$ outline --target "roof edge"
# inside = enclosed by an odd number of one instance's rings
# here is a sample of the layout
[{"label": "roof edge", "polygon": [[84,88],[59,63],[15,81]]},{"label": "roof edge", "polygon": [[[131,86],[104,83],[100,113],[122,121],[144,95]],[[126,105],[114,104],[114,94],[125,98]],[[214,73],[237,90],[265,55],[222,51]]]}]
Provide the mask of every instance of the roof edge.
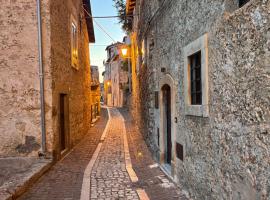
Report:
[{"label": "roof edge", "polygon": [[[90,0],[83,0],[83,5],[85,16],[85,18],[87,26],[89,41],[89,43],[95,43],[95,37],[93,21],[92,14],[91,5]],[[90,17],[89,15],[90,13]]]},{"label": "roof edge", "polygon": [[126,3],[126,14],[128,15],[132,14],[135,7],[136,1],[137,0],[127,0]]}]

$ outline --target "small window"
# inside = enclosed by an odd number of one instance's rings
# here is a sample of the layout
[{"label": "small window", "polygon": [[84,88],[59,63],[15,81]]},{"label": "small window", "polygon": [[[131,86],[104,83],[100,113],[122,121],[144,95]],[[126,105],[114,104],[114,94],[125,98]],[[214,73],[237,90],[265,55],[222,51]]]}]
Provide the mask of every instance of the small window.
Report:
[{"label": "small window", "polygon": [[143,40],[141,43],[140,55],[141,57],[141,64],[146,64],[146,55],[147,51],[146,46],[146,40]]},{"label": "small window", "polygon": [[72,66],[75,67],[77,70],[78,68],[78,30],[76,24],[72,22],[71,25],[71,50]]},{"label": "small window", "polygon": [[196,53],[190,56],[189,55],[190,69],[190,91],[191,105],[201,105],[202,103],[202,89],[201,70],[201,51],[200,51]]},{"label": "small window", "polygon": [[239,8],[240,8],[245,5],[245,4],[249,2],[249,0],[239,0]]},{"label": "small window", "polygon": [[183,161],[184,159],[184,150],[183,145],[179,144],[181,143],[176,143],[176,154],[177,158]]},{"label": "small window", "polygon": [[185,108],[185,114],[188,115],[203,117],[209,117],[209,105],[208,101],[209,97],[208,90],[208,34],[206,33],[184,47],[184,86]]},{"label": "small window", "polygon": [[157,91],[155,91],[155,108],[158,109],[159,107],[159,92]]}]

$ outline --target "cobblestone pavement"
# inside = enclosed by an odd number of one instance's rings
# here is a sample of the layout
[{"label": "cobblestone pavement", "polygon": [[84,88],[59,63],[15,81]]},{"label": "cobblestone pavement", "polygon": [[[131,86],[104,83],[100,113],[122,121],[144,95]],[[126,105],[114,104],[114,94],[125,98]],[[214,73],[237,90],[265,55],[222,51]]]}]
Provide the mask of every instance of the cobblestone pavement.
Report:
[{"label": "cobblestone pavement", "polygon": [[124,126],[123,118],[117,109],[111,109],[111,120],[110,125],[108,129],[107,135],[102,147],[91,174],[91,190],[90,194],[92,199],[100,199],[98,200],[107,199],[130,199],[134,200],[138,199],[136,188],[132,187],[132,183],[127,172],[125,163],[124,142],[123,134]]},{"label": "cobblestone pavement", "polygon": [[151,153],[150,153],[146,144],[140,132],[126,109],[119,109],[125,120],[125,122],[127,133],[130,154],[132,161],[133,168],[137,175],[139,180],[136,184],[138,188],[139,187],[144,189],[151,200],[172,200],[176,199],[183,200],[189,199],[187,197],[188,194],[180,188],[178,187],[169,179],[167,177],[152,158]]},{"label": "cobblestone pavement", "polygon": [[[76,200],[85,199],[108,200],[146,200],[144,191],[146,191],[148,197],[153,200],[187,199],[182,190],[175,185],[169,180],[152,159],[147,147],[140,133],[134,124],[128,113],[125,109],[120,109],[110,108],[110,117],[105,139],[100,140],[102,134],[105,128],[107,120],[106,110],[102,109],[102,118],[89,132],[83,141],[75,147],[73,151],[57,164],[45,175],[25,194],[18,199],[22,200]],[[130,164],[129,156],[131,160],[132,166]],[[89,166],[91,166],[91,170],[88,171]],[[136,177],[134,182],[134,176]],[[81,194],[87,194],[86,196]]]},{"label": "cobblestone pavement", "polygon": [[101,119],[97,122],[95,126],[90,129],[89,132],[81,142],[76,146],[72,152],[59,162],[32,187],[29,191],[19,198],[21,200],[76,200],[80,199],[82,182],[84,171],[96,148],[107,122],[108,117],[106,109],[101,109]]}]

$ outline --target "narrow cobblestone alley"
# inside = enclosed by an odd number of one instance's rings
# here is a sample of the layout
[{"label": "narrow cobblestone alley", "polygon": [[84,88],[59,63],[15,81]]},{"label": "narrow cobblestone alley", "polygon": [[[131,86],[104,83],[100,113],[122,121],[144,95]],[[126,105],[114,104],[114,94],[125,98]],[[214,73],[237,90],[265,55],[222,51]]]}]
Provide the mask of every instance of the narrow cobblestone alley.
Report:
[{"label": "narrow cobblestone alley", "polygon": [[44,199],[71,200],[75,200],[79,199],[83,200],[96,199],[100,200],[111,199],[113,200],[128,199],[134,200],[139,199],[167,200],[172,199],[186,199],[181,190],[172,183],[160,169],[151,158],[151,156],[143,139],[133,123],[127,111],[122,108],[120,111],[114,108],[109,108],[109,121],[107,118],[105,109],[102,110],[102,118],[89,132],[89,133],[81,143],[75,147],[73,151],[57,164],[32,187],[32,189],[21,197],[20,200],[40,200]]},{"label": "narrow cobblestone alley", "polygon": [[218,0],[212,1],[152,0],[2,0],[0,11],[0,192],[0,200],[194,200],[212,199],[217,200],[270,200],[270,33],[270,0]]}]

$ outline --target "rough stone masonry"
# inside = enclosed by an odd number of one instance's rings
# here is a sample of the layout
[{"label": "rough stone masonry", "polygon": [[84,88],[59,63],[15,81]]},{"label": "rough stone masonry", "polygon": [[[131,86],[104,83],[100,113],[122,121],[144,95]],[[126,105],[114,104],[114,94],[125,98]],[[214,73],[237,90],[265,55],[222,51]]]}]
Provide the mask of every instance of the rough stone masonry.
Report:
[{"label": "rough stone masonry", "polygon": [[[48,152],[59,157],[61,153],[60,144],[60,94],[66,95],[67,99],[65,117],[65,146],[67,150],[73,146],[86,134],[90,124],[91,109],[90,72],[89,43],[94,41],[93,29],[91,31],[91,20],[85,16],[86,14],[81,5],[87,5],[88,0],[70,0],[66,1],[62,0],[55,1],[41,0],[42,29],[42,39],[45,93],[46,143]],[[0,157],[17,156],[37,156],[41,145],[40,94],[38,52],[38,34],[36,0],[12,1],[7,1],[1,1],[0,18],[0,39],[1,43],[0,50],[0,98]],[[71,65],[71,18],[77,26],[78,50],[78,65],[77,70]]]},{"label": "rough stone masonry", "polygon": [[[270,0],[251,0],[239,9],[237,0],[195,1],[176,0],[178,1],[165,0],[167,1],[136,1],[135,16],[132,32],[136,32],[138,48],[145,48],[145,54],[139,57],[137,78],[139,89],[135,90],[133,96],[139,105],[134,107],[139,108],[138,112],[133,112],[139,120],[139,125],[143,131],[154,156],[160,163],[164,164],[162,149],[166,142],[162,138],[166,132],[162,128],[162,102],[159,98],[159,107],[155,108],[155,92],[159,92],[160,97],[162,84],[169,84],[172,90],[172,139],[172,166],[171,174],[176,182],[180,183],[186,187],[194,199],[270,199],[270,73]],[[186,114],[185,89],[188,83],[185,79],[185,48],[207,33],[207,41],[205,45],[208,52],[204,58],[208,65],[208,71],[206,75],[208,82],[207,98],[208,116],[198,116]],[[183,145],[183,161],[176,156],[176,143]]]}]

